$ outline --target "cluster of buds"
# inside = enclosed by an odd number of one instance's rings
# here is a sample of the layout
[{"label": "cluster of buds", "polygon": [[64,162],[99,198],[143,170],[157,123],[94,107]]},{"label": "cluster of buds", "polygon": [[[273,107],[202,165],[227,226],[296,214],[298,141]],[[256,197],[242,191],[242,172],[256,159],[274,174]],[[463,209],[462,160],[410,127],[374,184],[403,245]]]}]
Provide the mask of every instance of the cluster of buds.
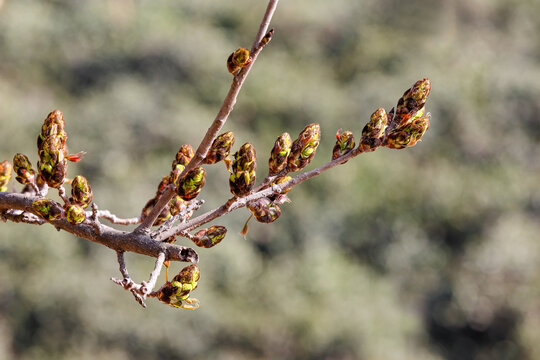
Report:
[{"label": "cluster of buds", "polygon": [[12,166],[10,162],[6,160],[1,162],[0,163],[0,192],[6,192],[8,188],[9,187],[7,187],[12,175]]},{"label": "cluster of buds", "polygon": [[[172,169],[170,173],[162,179],[158,186],[157,192],[153,198],[149,200],[143,208],[141,214],[141,218],[144,219],[151,211],[159,198],[164,192],[166,188],[169,184],[174,184],[177,188],[179,181],[179,176],[194,156],[194,149],[188,144],[186,144],[181,146],[177,153],[173,162],[172,163]],[[178,214],[186,208],[185,200],[179,196],[175,196],[165,208],[161,211],[153,225],[160,225],[171,217]]]},{"label": "cluster of buds", "polygon": [[288,163],[287,168],[287,172],[294,172],[302,169],[310,163],[314,156],[320,141],[321,133],[319,124],[309,124],[300,133],[298,138],[293,142],[290,153],[287,160]]},{"label": "cluster of buds", "polygon": [[234,155],[234,159],[231,166],[232,170],[229,180],[230,189],[233,194],[237,196],[243,196],[249,193],[254,185],[256,177],[256,153],[252,143],[244,143]]},{"label": "cluster of buds", "polygon": [[226,162],[228,169],[230,161],[228,157],[232,147],[234,145],[235,139],[233,132],[228,131],[222,134],[217,137],[213,142],[204,160],[204,164],[214,164],[223,160]]},{"label": "cluster of buds", "polygon": [[209,228],[201,230],[194,234],[191,239],[197,246],[206,248],[210,248],[216,245],[223,240],[226,234],[227,230],[224,226],[220,226],[214,225]]},{"label": "cluster of buds", "polygon": [[156,292],[156,296],[160,301],[173,307],[193,310],[199,307],[199,304],[197,299],[190,298],[191,292],[197,288],[200,277],[200,270],[197,265],[193,264],[182,269],[179,274],[175,276],[171,282],[168,282]]},{"label": "cluster of buds", "polygon": [[38,153],[40,159],[38,163],[38,167],[39,175],[48,186],[55,188],[60,187],[64,182],[67,170],[67,161],[79,162],[84,153],[80,153],[76,155],[68,155],[66,143],[67,135],[64,129],[65,123],[62,112],[57,109],[49,113],[45,120],[40,133],[37,139]]},{"label": "cluster of buds", "polygon": [[387,133],[386,144],[389,148],[398,149],[414,146],[420,139],[427,130],[429,126],[429,114],[425,114],[425,104],[431,89],[431,83],[429,79],[425,78],[416,82],[410,89],[406,90],[402,97],[400,98],[396,107],[395,113],[388,126]]},{"label": "cluster of buds", "polygon": [[248,49],[244,48],[239,48],[230,55],[227,60],[227,69],[231,74],[235,75],[243,68],[249,65],[253,60]]}]

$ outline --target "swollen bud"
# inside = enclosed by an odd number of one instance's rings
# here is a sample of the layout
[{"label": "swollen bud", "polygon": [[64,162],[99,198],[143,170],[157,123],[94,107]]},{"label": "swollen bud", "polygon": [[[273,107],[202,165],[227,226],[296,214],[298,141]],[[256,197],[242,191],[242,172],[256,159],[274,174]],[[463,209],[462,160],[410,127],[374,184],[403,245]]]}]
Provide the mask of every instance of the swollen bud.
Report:
[{"label": "swollen bud", "polygon": [[35,170],[32,169],[31,164],[27,156],[18,152],[14,157],[13,162],[13,167],[16,174],[17,174],[16,179],[19,183],[26,185],[35,181]]},{"label": "swollen bud", "polygon": [[285,132],[278,137],[271,152],[269,160],[269,175],[277,174],[286,168],[287,164],[287,159],[291,151],[292,144],[292,140],[289,133]]},{"label": "swollen bud", "polygon": [[223,160],[228,156],[233,145],[235,140],[233,132],[228,131],[222,134],[217,137],[213,142],[204,161],[207,164],[213,164]]},{"label": "swollen bud", "polygon": [[387,137],[387,147],[394,149],[401,149],[407,147],[411,147],[415,145],[422,137],[429,127],[429,113],[427,116],[421,117],[414,120],[410,123],[389,133]]},{"label": "swollen bud", "polygon": [[281,214],[281,210],[279,206],[273,202],[268,198],[262,198],[250,202],[246,205],[256,219],[258,221],[264,223],[270,223],[276,220]]},{"label": "swollen bud", "polygon": [[202,189],[205,184],[206,171],[202,167],[198,167],[191,170],[182,178],[178,180],[177,187],[177,194],[184,200],[188,201],[193,199],[198,196]]},{"label": "swollen bud", "polygon": [[179,274],[175,276],[171,282],[167,282],[157,293],[157,298],[164,303],[177,308],[190,309],[196,309],[199,305],[197,300],[189,298],[191,292],[197,288],[200,277],[200,270],[197,265],[193,264],[183,268]]},{"label": "swollen bud", "polygon": [[67,207],[65,216],[68,222],[75,225],[76,224],[82,223],[85,219],[86,217],[84,209],[81,205],[74,204]]},{"label": "swollen bud", "polygon": [[274,29],[273,28],[269,30],[261,40],[258,45],[259,48],[264,46],[268,44],[272,38],[272,37],[274,33]]},{"label": "swollen bud", "polygon": [[209,228],[198,231],[192,238],[193,242],[199,247],[210,248],[218,244],[225,237],[227,230],[224,226],[218,226],[214,225]]},{"label": "swollen bud", "polygon": [[416,118],[423,116],[424,112],[424,106],[431,89],[431,81],[427,78],[419,80],[409,89],[405,91],[403,95],[398,101],[396,108],[393,124],[393,128],[399,128],[412,122]]},{"label": "swollen bud", "polygon": [[0,163],[0,192],[6,192],[8,188],[7,186],[12,175],[12,166],[10,162],[6,160],[1,162]]},{"label": "swollen bud", "polygon": [[72,188],[70,201],[75,204],[80,205],[83,209],[87,208],[90,203],[91,203],[93,198],[93,194],[90,186],[86,178],[78,174],[72,181],[71,186]]},{"label": "swollen bud", "polygon": [[365,152],[373,151],[380,145],[384,137],[385,132],[388,122],[388,116],[384,108],[380,108],[371,114],[370,120],[365,126],[362,131],[362,136],[359,147]]},{"label": "swollen bud", "polygon": [[244,67],[250,64],[252,61],[249,50],[244,48],[239,48],[228,57],[227,62],[227,67],[229,72],[234,75]]},{"label": "swollen bud", "polygon": [[321,137],[320,128],[319,124],[311,124],[306,126],[292,145],[291,152],[288,158],[288,171],[292,172],[300,170],[310,163],[314,156]]},{"label": "swollen bud", "polygon": [[184,169],[194,156],[194,151],[190,144],[185,144],[180,147],[180,148],[177,153],[172,165],[172,170],[180,169],[180,173]]},{"label": "swollen bud", "polygon": [[229,180],[230,189],[233,194],[237,196],[244,196],[250,192],[254,185],[256,177],[256,153],[252,143],[244,143],[234,155],[234,159],[231,166],[232,170]]},{"label": "swollen bud", "polygon": [[33,201],[32,207],[37,214],[43,218],[47,220],[55,220],[61,218],[63,212],[63,208],[59,204],[52,200],[45,198],[44,198]]},{"label": "swollen bud", "polygon": [[339,129],[336,134],[336,143],[333,149],[332,156],[332,161],[348,153],[355,148],[355,142],[353,134],[351,131],[345,131],[340,134]]}]

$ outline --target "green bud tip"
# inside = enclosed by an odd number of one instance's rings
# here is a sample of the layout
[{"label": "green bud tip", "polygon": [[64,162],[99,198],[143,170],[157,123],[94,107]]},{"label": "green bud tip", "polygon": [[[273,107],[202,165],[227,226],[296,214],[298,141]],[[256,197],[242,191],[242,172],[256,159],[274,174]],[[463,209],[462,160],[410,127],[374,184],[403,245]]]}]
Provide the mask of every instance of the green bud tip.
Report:
[{"label": "green bud tip", "polygon": [[223,160],[229,155],[231,149],[234,144],[235,138],[233,132],[229,131],[222,134],[217,137],[213,142],[211,146],[205,159],[205,164],[213,164]]},{"label": "green bud tip", "polygon": [[190,144],[185,144],[181,146],[176,155],[175,160],[172,165],[172,170],[174,170],[178,168],[178,166],[182,166],[180,172],[184,170],[183,169],[191,160],[194,156],[195,154],[193,149]]},{"label": "green bud tip", "polygon": [[287,164],[287,159],[291,151],[292,143],[292,139],[289,134],[290,133],[285,132],[279,136],[276,140],[273,148],[270,155],[269,162],[269,171],[270,175],[276,174],[282,171],[286,168]]},{"label": "green bud tip", "polygon": [[291,152],[288,158],[288,162],[287,171],[292,172],[300,170],[310,163],[315,154],[317,148],[321,137],[320,128],[319,124],[311,124],[306,126],[292,145]]},{"label": "green bud tip", "polygon": [[7,186],[12,175],[12,164],[7,160],[3,160],[5,161],[0,162],[0,192],[6,192],[8,188]]},{"label": "green bud tip", "polygon": [[72,196],[70,201],[85,208],[91,203],[93,198],[93,194],[90,186],[86,178],[80,175],[78,175],[73,179],[71,184],[72,190],[71,192]]},{"label": "green bud tip", "polygon": [[249,193],[253,187],[256,179],[256,153],[253,145],[249,143],[244,143],[234,155],[234,159],[231,166],[232,172],[229,178],[230,191],[237,196],[243,196]]},{"label": "green bud tip", "polygon": [[200,270],[197,265],[193,264],[182,269],[180,273],[174,277],[172,281],[167,283],[157,292],[157,296],[160,301],[164,303],[177,308],[192,309],[196,309],[198,306],[198,300],[189,298],[190,294],[198,285],[198,281],[200,278]]},{"label": "green bud tip", "polygon": [[191,170],[182,178],[178,180],[177,189],[177,194],[184,200],[188,201],[193,199],[198,196],[205,184],[206,180],[206,172],[203,167],[198,167]]},{"label": "green bud tip", "polygon": [[391,132],[387,137],[387,147],[394,149],[400,149],[414,146],[422,137],[429,127],[429,112],[426,116],[415,119],[412,123],[406,125]]},{"label": "green bud tip", "polygon": [[239,48],[228,57],[227,62],[227,67],[229,72],[234,75],[240,70],[250,64],[252,61],[249,50],[244,48]]},{"label": "green bud tip", "polygon": [[255,200],[248,203],[247,206],[257,221],[264,223],[270,223],[275,221],[281,214],[281,209],[278,205],[274,203],[268,198],[260,198],[262,199]]},{"label": "green bud tip", "polygon": [[82,206],[75,204],[68,206],[66,210],[66,215],[65,215],[68,222],[72,224],[78,224],[83,222],[84,221],[86,217],[85,212]]},{"label": "green bud tip", "polygon": [[32,206],[33,209],[38,215],[47,220],[55,220],[61,218],[63,211],[62,207],[54,201],[46,198],[44,198],[33,201]]},{"label": "green bud tip", "polygon": [[22,184],[27,184],[35,182],[35,170],[32,169],[31,164],[26,155],[18,153],[14,156],[13,163],[14,170],[17,175],[16,180]]},{"label": "green bud tip", "polygon": [[360,147],[363,152],[367,152],[374,151],[381,143],[384,137],[385,131],[387,129],[388,121],[388,115],[383,108],[379,108],[371,114],[370,120],[364,127],[362,131],[362,137],[360,143]]},{"label": "green bud tip", "polygon": [[350,131],[345,131],[340,134],[340,130],[338,130],[336,134],[336,143],[333,149],[332,156],[332,161],[348,153],[355,148],[355,142],[353,133]]},{"label": "green bud tip", "polygon": [[209,228],[198,231],[193,237],[193,241],[197,246],[206,248],[210,248],[218,244],[225,237],[227,230],[224,226],[220,226],[214,225]]}]

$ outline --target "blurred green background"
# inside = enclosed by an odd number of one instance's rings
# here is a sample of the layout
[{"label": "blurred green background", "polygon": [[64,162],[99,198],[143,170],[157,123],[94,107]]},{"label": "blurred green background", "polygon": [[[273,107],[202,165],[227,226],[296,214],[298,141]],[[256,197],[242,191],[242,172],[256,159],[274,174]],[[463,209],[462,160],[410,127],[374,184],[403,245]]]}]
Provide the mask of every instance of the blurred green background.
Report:
[{"label": "blurred green background", "polygon": [[[287,130],[294,138],[307,123],[320,123],[324,137],[310,169],[329,160],[337,129],[352,130],[358,136],[376,107],[390,109],[417,78],[430,77],[433,87],[427,106],[432,115],[431,127],[417,147],[400,151],[385,149],[361,156],[294,189],[280,219],[269,226],[252,222],[246,241],[239,233],[249,213],[243,208],[215,222],[230,228],[226,239],[217,248],[200,250],[202,277],[194,296],[202,303],[198,311],[181,311],[151,300],[144,311],[131,296],[108,279],[119,274],[114,251],[51,228],[9,223],[0,224],[0,359],[540,359],[540,16],[540,2],[531,0],[334,0],[281,1],[272,23],[276,35],[254,66],[226,127],[236,134],[236,148],[248,140],[256,146],[259,158],[259,180],[265,176],[267,158],[276,136]],[[93,186],[95,203],[122,217],[137,216],[166,173],[180,144],[197,145],[214,117],[232,80],[225,67],[226,57],[239,46],[250,47],[267,3],[261,0],[135,1],[131,0],[61,1],[0,0],[0,161],[22,151],[37,163],[36,138],[46,114],[57,107],[64,112],[70,152],[87,151],[84,161],[69,166],[69,176],[85,175]],[[229,198],[226,171],[222,164],[210,167],[203,211],[215,208]],[[138,281],[148,278],[154,260],[131,254],[127,258],[129,272]],[[183,265],[173,264],[173,274]]]}]

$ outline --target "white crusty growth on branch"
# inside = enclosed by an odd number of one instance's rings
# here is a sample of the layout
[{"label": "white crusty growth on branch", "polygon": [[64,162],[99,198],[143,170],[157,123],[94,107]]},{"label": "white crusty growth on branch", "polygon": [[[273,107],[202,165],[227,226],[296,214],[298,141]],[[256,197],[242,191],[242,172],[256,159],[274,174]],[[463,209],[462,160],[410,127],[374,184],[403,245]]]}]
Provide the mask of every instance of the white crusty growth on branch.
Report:
[{"label": "white crusty growth on branch", "polygon": [[[67,151],[64,115],[58,110],[52,111],[45,120],[38,138],[38,159],[36,171],[25,154],[15,154],[12,163],[6,160],[0,163],[0,220],[40,225],[47,223],[82,238],[107,246],[116,252],[122,279],[110,279],[132,293],[137,301],[143,306],[147,297],[156,297],[162,302],[177,308],[192,309],[198,308],[198,300],[189,297],[199,281],[198,254],[194,249],[175,244],[177,237],[187,238],[197,246],[208,248],[216,245],[224,239],[227,229],[219,225],[201,228],[206,224],[236,209],[246,207],[257,221],[267,223],[275,221],[281,214],[281,206],[290,201],[286,193],[301,183],[348,161],[362,153],[371,152],[382,146],[394,149],[401,149],[416,145],[429,126],[429,113],[425,113],[425,103],[431,88],[429,78],[421,79],[405,92],[395,107],[388,112],[381,108],[375,110],[363,130],[357,146],[352,131],[337,131],[335,145],[329,162],[315,169],[302,172],[314,157],[321,138],[320,125],[308,123],[295,140],[287,133],[280,134],[270,152],[267,176],[256,186],[257,155],[252,143],[245,143],[228,159],[234,145],[234,134],[230,132],[219,134],[233,109],[238,95],[259,54],[272,38],[274,31],[269,26],[279,0],[270,0],[251,49],[239,48],[230,55],[225,66],[233,76],[232,84],[216,117],[195,151],[190,145],[182,145],[175,156],[170,173],[161,180],[155,196],[142,208],[141,215],[124,220],[106,210],[99,210],[93,199],[92,187],[83,176],[79,175],[70,180],[66,178],[68,161],[80,161],[84,154],[69,155]],[[197,216],[192,217],[204,202],[198,198],[207,180],[205,167],[223,161],[230,173],[229,185],[232,196],[219,207]],[[156,262],[148,281],[136,282],[131,279],[124,260],[124,252],[132,252],[156,258]],[[191,263],[169,281],[168,275],[165,283],[160,289],[154,290],[163,265],[168,269],[171,260]],[[102,218],[117,226],[139,224],[132,232],[122,231],[101,223]],[[20,192],[8,192],[8,184],[13,174],[18,182],[24,186]],[[57,189],[62,204],[46,197],[51,188]],[[71,196],[66,192],[65,183],[71,183]]]}]

